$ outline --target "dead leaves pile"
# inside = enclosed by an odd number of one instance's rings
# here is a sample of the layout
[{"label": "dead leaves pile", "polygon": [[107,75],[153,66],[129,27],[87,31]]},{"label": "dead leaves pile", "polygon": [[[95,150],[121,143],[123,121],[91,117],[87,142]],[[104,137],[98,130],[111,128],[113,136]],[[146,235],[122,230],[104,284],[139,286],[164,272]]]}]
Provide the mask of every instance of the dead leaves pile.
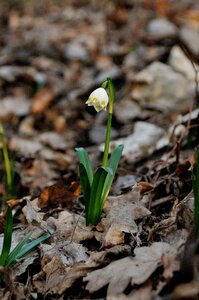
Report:
[{"label": "dead leaves pile", "polygon": [[[189,113],[189,106],[196,93],[195,80],[199,52],[198,35],[198,14],[195,1],[127,1],[63,1],[63,6],[58,6],[55,1],[45,0],[26,8],[5,9],[0,6],[1,23],[0,30],[2,37],[0,67],[0,84],[1,88],[0,117],[6,128],[9,150],[16,155],[16,183],[19,187],[19,199],[11,199],[16,225],[13,236],[13,245],[30,230],[34,232],[32,238],[37,238],[45,232],[50,232],[52,236],[14,266],[7,274],[5,287],[0,289],[0,298],[4,300],[13,298],[20,299],[83,299],[97,298],[141,300],[145,299],[164,300],[198,297],[198,266],[197,240],[189,239],[183,253],[184,246],[193,224],[193,198],[191,177],[192,151],[179,149],[188,145],[187,138],[188,128],[193,135],[195,145],[198,138],[198,108]],[[108,197],[100,223],[95,227],[85,225],[84,210],[77,170],[77,163],[74,148],[78,146],[87,146],[95,168],[98,164],[106,122],[104,114],[97,116],[82,107],[90,91],[108,77],[112,77],[116,85],[118,95],[115,104],[115,116],[111,147],[124,143],[123,157],[112,190],[112,195]],[[5,190],[0,182],[0,197]],[[4,219],[1,215],[1,233]],[[0,161],[0,173],[4,169]],[[3,239],[1,234],[0,245]]]}]

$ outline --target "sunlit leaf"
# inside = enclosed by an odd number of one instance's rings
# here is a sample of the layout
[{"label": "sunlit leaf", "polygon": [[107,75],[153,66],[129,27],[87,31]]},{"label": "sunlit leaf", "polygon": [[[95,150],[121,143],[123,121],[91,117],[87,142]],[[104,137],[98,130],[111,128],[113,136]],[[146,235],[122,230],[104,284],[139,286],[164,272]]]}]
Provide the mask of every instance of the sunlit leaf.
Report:
[{"label": "sunlit leaf", "polygon": [[[80,163],[79,168],[80,175],[80,179],[83,195],[85,207],[86,211],[87,211],[89,203],[90,193],[91,187],[89,181],[88,175],[84,166],[82,163]],[[87,215],[87,212],[86,213]]]},{"label": "sunlit leaf", "polygon": [[92,167],[88,154],[84,148],[80,147],[75,149],[77,153],[79,159],[80,165],[81,163],[84,167],[86,171],[90,185],[90,186],[92,185],[93,177],[93,172]]},{"label": "sunlit leaf", "polygon": [[118,167],[119,162],[122,155],[123,147],[125,146],[121,145],[118,145],[114,150],[112,153],[110,158],[108,162],[108,167],[112,170],[112,174],[109,173],[106,178],[104,185],[102,196],[101,207],[102,205],[101,209],[103,209],[104,204],[111,188],[112,184],[116,171]]},{"label": "sunlit leaf", "polygon": [[101,167],[99,168],[98,168],[94,176],[93,183],[91,188],[90,201],[89,200],[88,215],[86,216],[87,226],[88,224],[92,224],[94,225],[98,223],[101,215],[102,209],[101,210],[102,205],[101,205],[103,189],[104,189],[104,184],[108,174],[112,175],[113,173],[111,169],[107,167]]}]

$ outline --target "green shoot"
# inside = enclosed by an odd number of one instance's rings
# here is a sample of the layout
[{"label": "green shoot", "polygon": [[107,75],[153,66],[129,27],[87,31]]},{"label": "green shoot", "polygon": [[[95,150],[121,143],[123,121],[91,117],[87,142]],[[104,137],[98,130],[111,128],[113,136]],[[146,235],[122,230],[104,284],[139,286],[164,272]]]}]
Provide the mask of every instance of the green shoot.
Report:
[{"label": "green shoot", "polygon": [[5,168],[6,176],[6,190],[5,194],[9,196],[12,194],[14,186],[13,181],[14,181],[13,170],[10,160],[9,156],[8,151],[7,145],[3,128],[2,124],[0,122],[0,143],[2,148],[4,164]]},{"label": "green shoot", "polygon": [[[15,247],[11,252],[12,237],[13,227],[13,222],[12,209],[8,206],[6,214],[6,219],[4,233],[4,238],[2,251],[0,257],[0,267],[3,267],[4,271],[6,271],[6,268],[11,267],[15,262],[21,258],[40,243],[51,236],[50,233],[45,234],[42,236],[31,242],[27,243],[28,240],[32,234],[32,232],[30,232],[23,237],[21,240]],[[0,282],[1,280],[2,282],[4,273],[0,273]]]},{"label": "green shoot", "polygon": [[[99,167],[93,175],[92,166],[87,153],[84,148],[75,148],[80,162],[79,166],[80,180],[85,205],[86,223],[88,225],[90,224],[95,225],[99,222],[103,209],[106,200],[112,185],[113,180],[121,157],[123,148],[123,145],[117,146],[111,155],[109,161],[108,159],[110,143],[111,129],[112,122],[113,108],[115,97],[115,90],[111,79],[108,78],[102,85],[102,87],[97,89],[91,93],[86,103],[87,104],[94,107],[97,112],[102,110],[106,110],[107,105],[109,104],[108,119],[106,133],[104,150],[102,163],[102,167]],[[109,95],[108,96],[105,90],[107,87]]]}]

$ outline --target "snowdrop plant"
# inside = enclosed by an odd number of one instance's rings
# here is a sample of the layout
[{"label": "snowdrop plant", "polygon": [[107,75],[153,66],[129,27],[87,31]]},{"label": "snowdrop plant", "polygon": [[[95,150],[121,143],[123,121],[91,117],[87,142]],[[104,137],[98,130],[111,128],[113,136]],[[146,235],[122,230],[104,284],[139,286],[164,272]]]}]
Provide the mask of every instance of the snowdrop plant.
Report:
[{"label": "snowdrop plant", "polygon": [[[103,82],[102,86],[93,91],[86,102],[87,106],[93,106],[96,111],[99,112],[102,110],[106,111],[108,106],[108,119],[106,131],[105,143],[102,164],[94,173],[92,167],[88,154],[84,148],[75,148],[79,159],[79,167],[80,179],[84,201],[85,206],[86,224],[89,225],[95,225],[99,222],[103,209],[105,202],[111,188],[114,177],[122,154],[123,144],[116,147],[108,159],[111,131],[112,119],[114,102],[115,98],[115,91],[114,86],[112,81],[109,77],[105,82]],[[106,91],[107,88],[108,94]]]}]

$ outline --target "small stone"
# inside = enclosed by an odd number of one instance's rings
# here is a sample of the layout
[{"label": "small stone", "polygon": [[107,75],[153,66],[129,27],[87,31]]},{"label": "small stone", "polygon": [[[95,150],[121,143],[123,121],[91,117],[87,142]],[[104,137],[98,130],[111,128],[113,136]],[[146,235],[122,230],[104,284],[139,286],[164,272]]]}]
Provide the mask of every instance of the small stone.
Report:
[{"label": "small stone", "polygon": [[154,19],[150,21],[147,27],[147,33],[153,38],[162,39],[170,37],[174,37],[177,35],[178,29],[174,24],[166,19],[162,18],[157,18],[159,19]]},{"label": "small stone", "polygon": [[176,72],[169,66],[165,64],[158,62],[154,62],[148,66],[143,70],[136,75],[135,78],[132,93],[132,98],[137,100],[144,104],[163,110],[169,110],[180,111],[187,108],[190,104],[190,100],[194,94],[194,84],[190,85],[190,81],[181,74]]},{"label": "small stone", "polygon": [[10,114],[14,115],[19,117],[24,116],[28,114],[30,109],[30,102],[27,100],[29,99],[18,97],[7,97],[0,101],[0,117],[6,117]]},{"label": "small stone", "polygon": [[140,106],[136,103],[132,101],[127,99],[128,100],[123,100],[118,103],[115,104],[114,112],[116,117],[118,120],[119,121],[125,123],[129,122],[129,121],[141,116],[141,110]]},{"label": "small stone", "polygon": [[180,30],[180,37],[183,43],[189,48],[193,55],[197,56],[198,58],[199,54],[199,30],[197,30],[188,26],[183,26]]},{"label": "small stone", "polygon": [[[169,58],[169,63],[177,72],[181,73],[191,80],[195,80],[195,76],[196,76],[194,68],[191,61],[190,60],[184,53],[179,46],[174,46],[171,51]],[[199,73],[199,66],[195,64],[194,64],[196,69]]]},{"label": "small stone", "polygon": [[65,52],[65,58],[70,60],[77,59],[81,61],[84,61],[88,59],[88,52],[84,45],[75,41],[71,43],[70,43],[66,49]]},{"label": "small stone", "polygon": [[41,134],[40,134],[38,138],[40,142],[51,147],[52,149],[57,150],[65,150],[67,148],[67,144],[63,136],[64,135],[59,134],[55,132],[45,132]]}]

